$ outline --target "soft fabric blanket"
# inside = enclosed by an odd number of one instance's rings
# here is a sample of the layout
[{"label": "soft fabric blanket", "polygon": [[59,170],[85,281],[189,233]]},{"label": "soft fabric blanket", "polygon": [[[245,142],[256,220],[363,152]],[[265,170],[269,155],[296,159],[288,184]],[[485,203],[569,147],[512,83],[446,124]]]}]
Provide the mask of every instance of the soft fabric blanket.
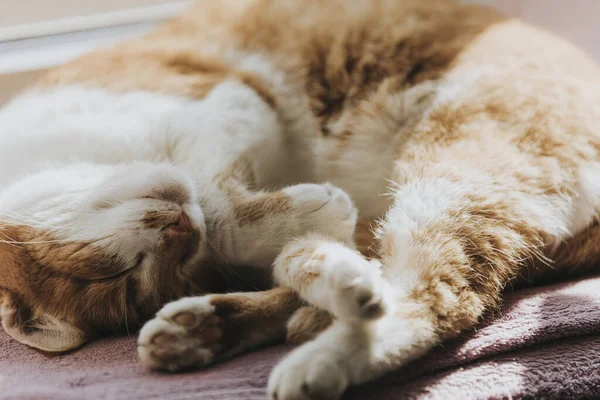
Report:
[{"label": "soft fabric blanket", "polygon": [[[569,399],[600,398],[600,277],[587,277],[577,281],[509,293],[502,312],[488,318],[476,331],[435,350],[429,356],[375,382],[350,390],[345,399],[465,399],[520,398]],[[58,400],[81,399],[264,399],[266,382],[271,368],[290,348],[286,346],[274,347],[243,356],[226,363],[199,372],[171,375],[147,371],[137,363],[136,337],[112,338],[98,341],[70,354],[55,356],[40,353],[17,343],[2,332],[0,336],[0,399],[54,399]]]}]

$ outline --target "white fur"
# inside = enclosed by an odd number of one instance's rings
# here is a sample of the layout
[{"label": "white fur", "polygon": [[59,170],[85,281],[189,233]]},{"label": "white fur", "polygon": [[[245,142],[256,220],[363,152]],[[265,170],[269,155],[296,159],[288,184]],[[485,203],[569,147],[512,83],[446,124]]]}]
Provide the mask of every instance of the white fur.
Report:
[{"label": "white fur", "polygon": [[76,163],[115,164],[137,161],[170,162],[182,166],[190,172],[211,178],[240,153],[267,139],[277,139],[278,128],[275,112],[262,102],[255,92],[241,83],[226,81],[213,90],[205,99],[199,101],[147,92],[112,93],[104,90],[75,87],[62,87],[43,93],[31,93],[15,100],[0,113],[0,164],[0,185],[4,186],[20,177],[56,166],[60,167]]},{"label": "white fur", "polygon": [[356,251],[338,242],[333,242],[318,235],[311,235],[286,246],[274,264],[274,277],[279,284],[294,288],[302,298],[322,309],[327,310],[340,319],[351,321],[355,320],[379,318],[386,312],[393,312],[393,306],[390,287],[382,277],[381,265],[378,260],[367,261]]},{"label": "white fur", "polygon": [[[204,100],[197,100],[168,96],[150,92],[113,93],[108,91],[71,86],[26,94],[15,100],[0,112],[0,222],[28,225],[50,234],[58,241],[78,241],[91,242],[108,253],[120,257],[129,269],[140,253],[149,253],[139,274],[145,292],[151,292],[154,282],[149,266],[153,262],[152,249],[162,234],[160,228],[146,230],[140,222],[146,211],[159,209],[185,212],[196,229],[205,231],[205,215],[199,204],[201,198],[211,198],[214,204],[219,201],[212,178],[243,153],[255,157],[261,171],[283,171],[274,167],[284,155],[279,151],[281,134],[277,114],[250,88],[236,81],[225,81],[212,90]],[[180,193],[178,202],[159,196],[167,189]],[[208,212],[221,211],[225,215],[211,215],[215,218],[227,218],[228,209],[212,206]],[[277,178],[264,174],[258,177],[270,182]],[[11,237],[1,234],[0,240],[13,241]],[[191,263],[203,254],[203,246]]]},{"label": "white fur", "polygon": [[164,138],[163,128],[167,118],[187,101],[183,99],[148,92],[114,93],[98,89],[91,89],[72,86],[54,89],[41,93],[33,92],[16,99],[0,112],[0,139],[2,143],[0,150],[0,188],[26,174],[34,173],[54,165],[60,166],[81,162],[113,164],[137,160],[164,161],[166,156],[160,146],[161,134]]},{"label": "white fur", "polygon": [[339,320],[315,339],[294,350],[279,363],[273,370],[270,377],[268,387],[269,398],[307,400],[315,398],[337,399],[348,386],[362,383],[421,356],[434,344],[436,339],[431,326],[426,321],[402,319],[391,314],[369,324],[352,323]]},{"label": "white fur", "polygon": [[369,219],[380,217],[390,207],[392,200],[386,195],[389,191],[389,185],[397,158],[398,147],[426,112],[429,106],[429,101],[423,100],[433,93],[433,85],[424,82],[401,93],[385,93],[385,99],[375,107],[369,103],[372,99],[365,100],[363,106],[372,111],[366,113],[360,112],[360,107],[350,109],[338,119],[329,123],[330,135],[334,137],[342,132],[349,131],[353,134],[349,139],[350,144],[342,149],[338,140],[321,139],[315,149],[316,169],[314,178],[318,181],[328,181],[346,191],[358,207],[361,218]]},{"label": "white fur", "polygon": [[[214,231],[213,243],[219,246],[219,253],[227,255],[226,261],[238,265],[249,265],[260,267],[270,268],[274,260],[288,242],[309,232],[318,232],[350,243],[357,217],[357,212],[347,194],[343,191],[328,184],[299,184],[284,188],[281,192],[292,199],[291,209],[284,213],[265,217],[255,223],[236,227],[236,223],[228,224],[221,224],[218,229]],[[222,199],[221,219],[234,218],[226,206],[226,199]]]},{"label": "white fur", "polygon": [[[367,285],[373,298],[381,297],[397,307],[379,319],[368,323],[347,316],[358,313],[347,307],[357,303],[352,297],[353,291],[339,290],[340,284],[353,288],[349,282],[368,282],[367,261],[341,244],[323,241],[316,246],[310,241],[284,251],[274,267],[277,280],[292,287],[305,299],[315,305],[331,312],[339,319],[316,339],[297,348],[275,367],[269,379],[269,395],[273,398],[285,399],[338,398],[347,386],[362,383],[400,366],[424,354],[439,340],[432,322],[433,317],[427,305],[417,303],[408,296],[412,289],[424,285],[422,271],[432,266],[430,259],[436,257],[435,252],[441,250],[433,246],[416,246],[412,239],[425,228],[449,218],[448,211],[460,209],[461,205],[469,205],[465,197],[468,193],[487,193],[484,184],[478,186],[479,176],[468,176],[463,182],[456,182],[444,179],[423,180],[402,185],[396,190],[394,202],[378,232],[385,252],[383,261],[384,285]],[[516,211],[525,213],[549,232],[554,233],[558,227],[562,229],[571,221],[563,209],[567,203],[545,202],[543,197],[539,198],[516,195]],[[588,201],[597,187],[582,173],[582,193]],[[298,250],[317,248],[308,257]],[[592,213],[589,207],[582,210],[585,219]],[[314,277],[314,283],[307,285],[307,275]],[[296,257],[289,261],[289,253]]]},{"label": "white fur", "polygon": [[[335,233],[340,229],[352,232],[357,215],[347,195],[329,185],[303,185],[284,188],[284,192],[293,199],[293,209],[284,215],[270,217],[248,226],[238,226],[228,196],[214,181],[215,176],[243,155],[254,164],[259,187],[277,187],[311,176],[310,155],[313,144],[309,138],[316,132],[316,123],[308,110],[308,100],[302,96],[292,96],[283,76],[273,73],[269,66],[256,57],[243,58],[244,67],[266,77],[276,96],[281,97],[278,110],[271,109],[254,90],[237,81],[225,81],[217,85],[202,101],[147,92],[114,93],[109,91],[72,86],[25,94],[0,111],[0,222],[27,225],[48,234],[57,242],[89,242],[106,253],[121,258],[124,270],[136,265],[141,253],[145,256],[135,274],[140,284],[140,298],[151,296],[157,284],[155,266],[160,257],[155,252],[162,234],[162,227],[146,228],[141,221],[147,211],[185,212],[194,228],[201,231],[203,240],[209,235],[210,249],[225,263],[269,267],[287,240],[314,230]],[[179,272],[189,276],[207,250],[203,241],[198,252]],[[50,341],[62,348],[65,342],[78,345],[67,329],[61,329],[64,338],[48,335]],[[33,338],[41,347],[50,348],[42,338]],[[178,193],[177,199],[165,197],[168,190]],[[15,240],[0,232],[0,240],[11,242]]]}]

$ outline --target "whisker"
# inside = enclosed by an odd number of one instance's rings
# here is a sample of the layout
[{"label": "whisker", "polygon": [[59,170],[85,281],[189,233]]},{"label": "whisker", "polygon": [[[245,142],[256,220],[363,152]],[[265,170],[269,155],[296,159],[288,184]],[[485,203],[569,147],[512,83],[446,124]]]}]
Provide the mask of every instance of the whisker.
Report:
[{"label": "whisker", "polygon": [[1,240],[0,238],[0,243],[2,243],[16,245],[38,244],[44,244],[59,243],[63,242],[61,240],[57,240],[37,241],[18,241],[14,239],[4,232],[0,231],[0,235],[6,239],[8,240]]},{"label": "whisker", "polygon": [[53,227],[57,228],[59,227],[48,222],[27,210],[24,209],[24,211],[30,214],[30,216],[26,216],[18,213],[14,211],[5,211],[6,214],[14,219],[14,221],[8,221],[6,222],[19,223],[28,223],[32,225],[39,225],[45,227]]},{"label": "whisker", "polygon": [[128,314],[127,295],[125,291],[125,298],[122,302],[123,307],[122,307],[124,311],[123,315],[126,329],[127,334],[129,339],[131,339],[131,335],[129,330],[127,314]]},{"label": "whisker", "polygon": [[10,240],[0,240],[0,243],[13,244],[23,245],[34,244],[46,244],[57,243],[61,243],[63,242],[59,240],[39,241],[27,241],[29,242]]},{"label": "whisker", "polygon": [[0,243],[3,243],[8,244],[12,246],[17,247],[15,244],[16,241],[9,236],[4,233],[0,231],[0,235],[9,239],[10,239],[9,241],[5,240],[0,240]]},{"label": "whisker", "polygon": [[143,324],[141,322],[138,318],[135,312],[132,312],[132,315],[137,328],[143,327],[142,326]]}]

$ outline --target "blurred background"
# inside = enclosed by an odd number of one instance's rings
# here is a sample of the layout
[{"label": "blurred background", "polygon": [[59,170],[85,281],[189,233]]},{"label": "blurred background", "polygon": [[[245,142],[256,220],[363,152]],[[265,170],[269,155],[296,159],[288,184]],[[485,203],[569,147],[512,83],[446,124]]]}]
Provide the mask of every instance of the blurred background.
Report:
[{"label": "blurred background", "polygon": [[[129,37],[142,34],[164,19],[174,16],[190,5],[193,1],[161,0],[0,0],[0,106],[46,69],[101,46]],[[600,61],[600,0],[463,0],[463,2],[488,4],[499,9],[512,16],[519,17],[554,31],[573,41],[589,51]]]}]

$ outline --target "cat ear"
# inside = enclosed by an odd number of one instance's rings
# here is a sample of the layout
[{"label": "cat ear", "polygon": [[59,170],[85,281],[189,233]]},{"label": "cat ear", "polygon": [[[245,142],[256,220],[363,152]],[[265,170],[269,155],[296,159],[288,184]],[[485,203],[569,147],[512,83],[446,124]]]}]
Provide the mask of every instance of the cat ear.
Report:
[{"label": "cat ear", "polygon": [[86,336],[82,330],[66,322],[60,320],[47,314],[35,315],[31,312],[30,308],[15,296],[6,291],[0,296],[0,317],[2,321],[2,325],[7,333],[16,340],[24,344],[44,351],[53,352],[61,352],[74,349],[84,344],[87,340]]}]

